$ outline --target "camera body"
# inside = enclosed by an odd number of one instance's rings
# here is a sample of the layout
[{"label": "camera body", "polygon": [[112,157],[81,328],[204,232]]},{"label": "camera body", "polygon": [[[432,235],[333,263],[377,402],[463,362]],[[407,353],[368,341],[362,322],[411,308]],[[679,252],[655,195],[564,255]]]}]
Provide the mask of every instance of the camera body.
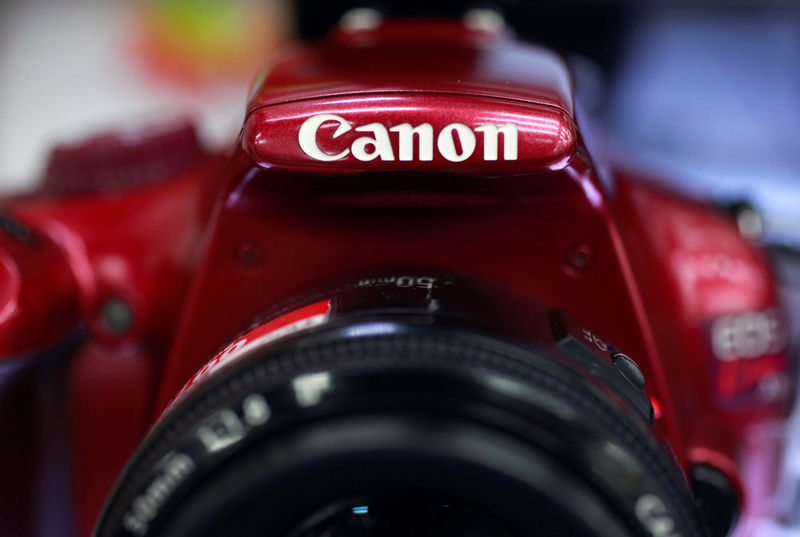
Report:
[{"label": "camera body", "polygon": [[[790,408],[795,388],[777,296],[764,253],[740,236],[734,224],[712,208],[667,192],[644,174],[613,163],[582,112],[567,62],[550,50],[517,42],[502,30],[472,28],[459,21],[399,20],[374,26],[338,28],[325,42],[296,47],[279,57],[253,88],[239,144],[227,154],[204,153],[188,126],[101,137],[55,150],[40,190],[3,201],[0,240],[0,287],[4,303],[0,320],[0,428],[5,431],[0,476],[0,529],[15,535],[89,535],[120,471],[150,428],[204,382],[228,368],[252,345],[268,345],[367,306],[372,313],[395,303],[424,317],[440,311],[470,319],[482,316],[520,345],[571,345],[597,363],[588,368],[648,424],[674,458],[694,496],[720,508],[725,529],[738,511],[737,528],[746,534],[754,519],[769,515],[766,499],[780,454],[772,434]],[[675,535],[665,514],[652,505],[640,508],[639,521],[653,535]],[[160,504],[128,514],[130,533],[144,535]]]}]

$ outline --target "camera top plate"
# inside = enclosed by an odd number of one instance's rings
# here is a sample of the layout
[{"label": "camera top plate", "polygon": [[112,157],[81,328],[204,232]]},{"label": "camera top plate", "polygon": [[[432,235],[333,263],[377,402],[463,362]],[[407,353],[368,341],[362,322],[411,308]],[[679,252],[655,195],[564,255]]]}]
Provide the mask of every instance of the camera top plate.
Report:
[{"label": "camera top plate", "polygon": [[570,74],[564,61],[552,51],[511,41],[500,34],[474,31],[458,23],[432,25],[432,32],[404,32],[408,23],[399,20],[363,32],[341,33],[324,45],[309,45],[287,52],[258,83],[250,103],[243,133],[243,147],[258,166],[326,170],[332,172],[414,170],[490,174],[502,174],[563,169],[576,154],[577,147]]}]

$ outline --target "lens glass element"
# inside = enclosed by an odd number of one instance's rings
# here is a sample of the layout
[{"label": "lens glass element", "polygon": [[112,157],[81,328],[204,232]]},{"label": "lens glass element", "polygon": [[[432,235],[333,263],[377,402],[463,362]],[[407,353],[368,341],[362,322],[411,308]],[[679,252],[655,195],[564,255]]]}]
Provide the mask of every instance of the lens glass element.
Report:
[{"label": "lens glass element", "polygon": [[508,537],[512,535],[488,516],[462,504],[421,497],[417,498],[368,498],[335,504],[319,511],[302,522],[287,537]]}]

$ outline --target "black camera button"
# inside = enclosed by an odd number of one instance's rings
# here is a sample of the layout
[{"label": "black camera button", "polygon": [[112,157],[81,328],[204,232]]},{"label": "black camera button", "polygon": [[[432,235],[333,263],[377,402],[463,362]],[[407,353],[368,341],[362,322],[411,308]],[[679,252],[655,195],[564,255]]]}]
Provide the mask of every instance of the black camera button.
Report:
[{"label": "black camera button", "polygon": [[640,390],[645,390],[645,378],[642,372],[634,361],[629,357],[622,353],[614,353],[612,356],[612,362],[617,371],[636,388]]},{"label": "black camera button", "polygon": [[19,242],[29,244],[33,244],[35,241],[35,237],[33,231],[26,225],[11,215],[6,213],[0,212],[0,229],[8,235]]}]

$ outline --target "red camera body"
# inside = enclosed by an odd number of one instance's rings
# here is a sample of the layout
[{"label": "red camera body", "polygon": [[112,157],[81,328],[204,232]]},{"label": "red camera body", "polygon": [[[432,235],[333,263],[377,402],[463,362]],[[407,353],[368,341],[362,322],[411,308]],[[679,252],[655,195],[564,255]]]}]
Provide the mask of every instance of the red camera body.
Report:
[{"label": "red camera body", "polygon": [[[762,496],[780,454],[765,432],[788,412],[794,390],[775,287],[763,252],[743,238],[730,220],[709,207],[668,192],[641,174],[612,163],[581,115],[567,62],[547,49],[520,44],[504,33],[469,28],[459,22],[397,21],[371,28],[335,31],[325,42],[297,47],[276,60],[252,93],[239,144],[225,155],[204,153],[187,127],[123,136],[110,135],[55,150],[43,187],[28,195],[4,200],[0,248],[0,430],[4,431],[0,469],[0,529],[8,535],[89,535],[112,484],[138,443],[189,379],[242,333],[275,319],[309,289],[322,289],[344,278],[389,277],[417,286],[419,274],[454,274],[499,284],[581,319],[577,337],[594,350],[608,351],[608,341],[639,365],[655,413],[654,425],[686,472],[699,463],[718,469],[740,494],[740,531],[767,509]],[[502,322],[521,323],[519,310],[499,308],[491,313]]]}]

